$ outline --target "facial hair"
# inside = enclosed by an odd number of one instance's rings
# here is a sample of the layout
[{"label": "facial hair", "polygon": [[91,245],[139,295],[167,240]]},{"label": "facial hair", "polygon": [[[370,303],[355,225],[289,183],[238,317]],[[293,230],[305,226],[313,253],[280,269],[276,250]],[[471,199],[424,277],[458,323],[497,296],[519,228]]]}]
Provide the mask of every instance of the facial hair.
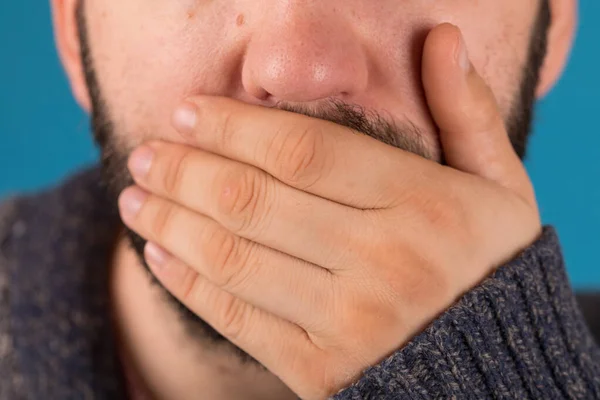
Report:
[{"label": "facial hair", "polygon": [[[127,161],[130,150],[122,138],[127,136],[117,132],[106,102],[102,95],[92,60],[84,12],[84,0],[78,4],[77,17],[82,61],[88,90],[92,105],[91,120],[92,131],[96,142],[100,150],[104,183],[112,200],[110,206],[116,208],[118,195],[127,187],[135,184],[127,168]],[[423,136],[417,127],[409,123],[401,124],[392,123],[377,112],[339,101],[331,101],[319,109],[278,104],[278,108],[330,121],[350,128],[392,146],[429,158],[431,154],[421,140]],[[519,157],[524,158],[532,124],[536,89],[540,72],[546,53],[548,28],[550,24],[550,11],[548,0],[543,0],[537,19],[532,31],[527,63],[522,72],[521,85],[515,96],[506,125],[512,145]],[[142,253],[147,241],[131,230],[125,227],[126,235],[154,285],[158,286],[163,296],[178,314],[191,337],[197,340],[208,340],[211,344],[229,347],[241,361],[259,365],[257,361],[229,341],[167,291],[152,274]]]}]

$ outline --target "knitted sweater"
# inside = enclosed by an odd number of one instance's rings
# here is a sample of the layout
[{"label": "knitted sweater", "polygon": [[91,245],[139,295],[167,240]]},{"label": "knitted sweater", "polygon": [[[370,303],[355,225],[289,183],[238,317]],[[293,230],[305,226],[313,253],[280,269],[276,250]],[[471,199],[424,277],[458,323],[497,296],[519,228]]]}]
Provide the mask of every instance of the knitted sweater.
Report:
[{"label": "knitted sweater", "polygon": [[[96,167],[76,176],[58,188],[42,193],[5,202],[0,208],[0,399],[124,399],[126,395],[115,346],[108,297],[108,269],[111,246],[120,223],[114,205],[109,204]],[[334,400],[384,399],[600,399],[600,354],[568,282],[557,237],[553,228],[545,228],[542,237],[516,259],[504,266],[467,294],[409,343],[378,365],[366,370],[359,381],[335,395]],[[600,300],[590,295],[585,302],[590,324],[597,324],[600,317]]]}]

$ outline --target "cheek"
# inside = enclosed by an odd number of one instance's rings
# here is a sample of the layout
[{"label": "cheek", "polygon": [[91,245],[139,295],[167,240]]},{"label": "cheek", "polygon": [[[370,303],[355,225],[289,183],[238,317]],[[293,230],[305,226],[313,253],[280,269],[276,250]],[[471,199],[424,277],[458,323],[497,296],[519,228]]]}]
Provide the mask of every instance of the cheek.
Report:
[{"label": "cheek", "polygon": [[[381,79],[380,87],[395,88],[395,92],[411,98],[410,102],[406,102],[415,110],[423,110],[426,103],[421,90],[420,71],[420,58],[422,54],[422,46],[427,33],[435,26],[446,21],[458,26],[466,40],[472,62],[491,88],[497,99],[500,111],[504,117],[508,116],[522,80],[522,75],[527,62],[531,30],[535,23],[539,9],[539,0],[454,0],[425,5],[423,1],[414,1],[415,6],[409,11],[403,9],[397,14],[384,10],[373,20],[386,21],[370,27],[373,39],[374,57],[383,57],[376,62],[384,68],[382,74],[373,80]],[[397,23],[404,19],[407,23]],[[391,93],[383,93],[384,97]]]},{"label": "cheek", "polygon": [[486,11],[487,18],[477,18],[474,14],[469,22],[465,21],[463,32],[468,45],[472,62],[491,88],[496,97],[502,115],[505,119],[510,115],[511,108],[520,89],[524,71],[528,61],[530,38],[537,17],[539,2],[535,0],[506,0],[487,7],[491,9]]},{"label": "cheek", "polygon": [[127,142],[137,143],[146,138],[167,138],[175,133],[170,126],[170,117],[175,107],[187,97],[196,94],[222,94],[231,80],[222,65],[232,64],[226,58],[236,57],[230,50],[226,53],[219,49],[234,47],[228,43],[226,20],[208,19],[202,15],[230,15],[226,10],[199,10],[193,1],[171,2],[151,2],[150,6],[144,7],[145,0],[134,0],[113,5],[117,0],[93,2],[89,14],[99,18],[91,18],[88,27],[93,61],[103,98],[107,103],[110,115],[116,125],[117,134],[127,137]]},{"label": "cheek", "polygon": [[[159,1],[155,0],[104,0],[100,2],[89,2],[89,33],[94,64],[102,92],[119,134],[127,137],[127,141],[134,144],[151,137],[168,139],[170,135],[177,135],[170,126],[170,116],[175,107],[186,97],[196,94],[229,95],[239,90],[239,70],[248,38],[236,28],[238,15],[233,2],[219,1],[203,2],[192,0]],[[380,109],[393,108],[396,104],[424,127],[430,124],[420,81],[419,58],[421,49],[416,49],[412,40],[441,22],[452,22],[462,29],[474,64],[490,85],[497,98],[502,113],[506,118],[519,86],[523,67],[526,61],[530,30],[537,13],[538,0],[456,0],[425,6],[421,0],[408,0],[405,7],[399,8],[395,0],[382,1],[383,6],[375,8],[362,1],[363,8],[357,8],[356,25],[368,53],[377,69],[371,85],[361,97],[370,100]],[[260,26],[253,26],[253,34],[260,34]],[[365,26],[360,20],[377,21]]]}]

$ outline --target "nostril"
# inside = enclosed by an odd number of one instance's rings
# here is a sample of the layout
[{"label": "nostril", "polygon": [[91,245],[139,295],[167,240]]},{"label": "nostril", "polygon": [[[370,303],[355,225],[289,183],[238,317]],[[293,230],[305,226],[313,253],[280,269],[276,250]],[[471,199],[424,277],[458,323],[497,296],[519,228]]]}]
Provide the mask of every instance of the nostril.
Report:
[{"label": "nostril", "polygon": [[258,100],[265,101],[272,97],[271,93],[270,93],[266,90],[260,87],[257,87],[254,92],[253,94]]}]

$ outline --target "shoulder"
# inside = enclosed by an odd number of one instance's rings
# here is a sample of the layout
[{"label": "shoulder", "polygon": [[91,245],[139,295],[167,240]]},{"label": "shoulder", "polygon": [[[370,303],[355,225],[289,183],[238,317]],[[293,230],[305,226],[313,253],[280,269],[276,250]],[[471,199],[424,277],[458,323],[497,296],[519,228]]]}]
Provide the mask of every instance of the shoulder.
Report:
[{"label": "shoulder", "polygon": [[[0,277],[4,277],[6,270],[3,260],[5,257],[6,246],[13,228],[16,210],[16,206],[17,200],[13,198],[2,200],[0,200]],[[0,278],[0,289],[2,286],[3,280]]]},{"label": "shoulder", "polygon": [[48,320],[53,303],[50,299],[53,294],[47,286],[52,284],[51,277],[56,276],[62,260],[56,258],[69,243],[63,240],[70,226],[77,225],[73,218],[84,221],[95,203],[93,200],[101,198],[101,192],[98,188],[99,175],[96,170],[84,170],[53,186],[31,193],[0,199],[0,400],[17,400],[28,397],[23,393],[31,393],[30,380],[22,373],[32,366],[23,365],[31,361],[22,357],[23,346],[32,344],[31,335],[41,331],[40,326],[48,327],[53,321]]},{"label": "shoulder", "polygon": [[[118,211],[102,180],[100,169],[96,167],[80,171],[52,187],[0,203],[0,400],[28,398],[79,398],[90,392],[97,394],[96,398],[116,398],[112,395],[120,392],[118,377],[118,361],[115,357],[108,290],[111,247],[120,229]],[[19,395],[17,391],[26,392],[27,396]]]},{"label": "shoulder", "polygon": [[17,203],[17,199],[8,199],[0,202],[0,366],[7,347],[5,337],[8,320],[7,312],[9,308],[9,277],[10,247],[11,237],[15,227]]},{"label": "shoulder", "polygon": [[19,227],[16,226],[17,214],[17,199],[8,199],[0,202],[0,400],[8,399],[17,397],[16,391],[19,386],[20,378],[16,366],[16,362],[14,354],[13,337],[11,330],[10,299],[10,284],[11,240],[13,233]]}]

